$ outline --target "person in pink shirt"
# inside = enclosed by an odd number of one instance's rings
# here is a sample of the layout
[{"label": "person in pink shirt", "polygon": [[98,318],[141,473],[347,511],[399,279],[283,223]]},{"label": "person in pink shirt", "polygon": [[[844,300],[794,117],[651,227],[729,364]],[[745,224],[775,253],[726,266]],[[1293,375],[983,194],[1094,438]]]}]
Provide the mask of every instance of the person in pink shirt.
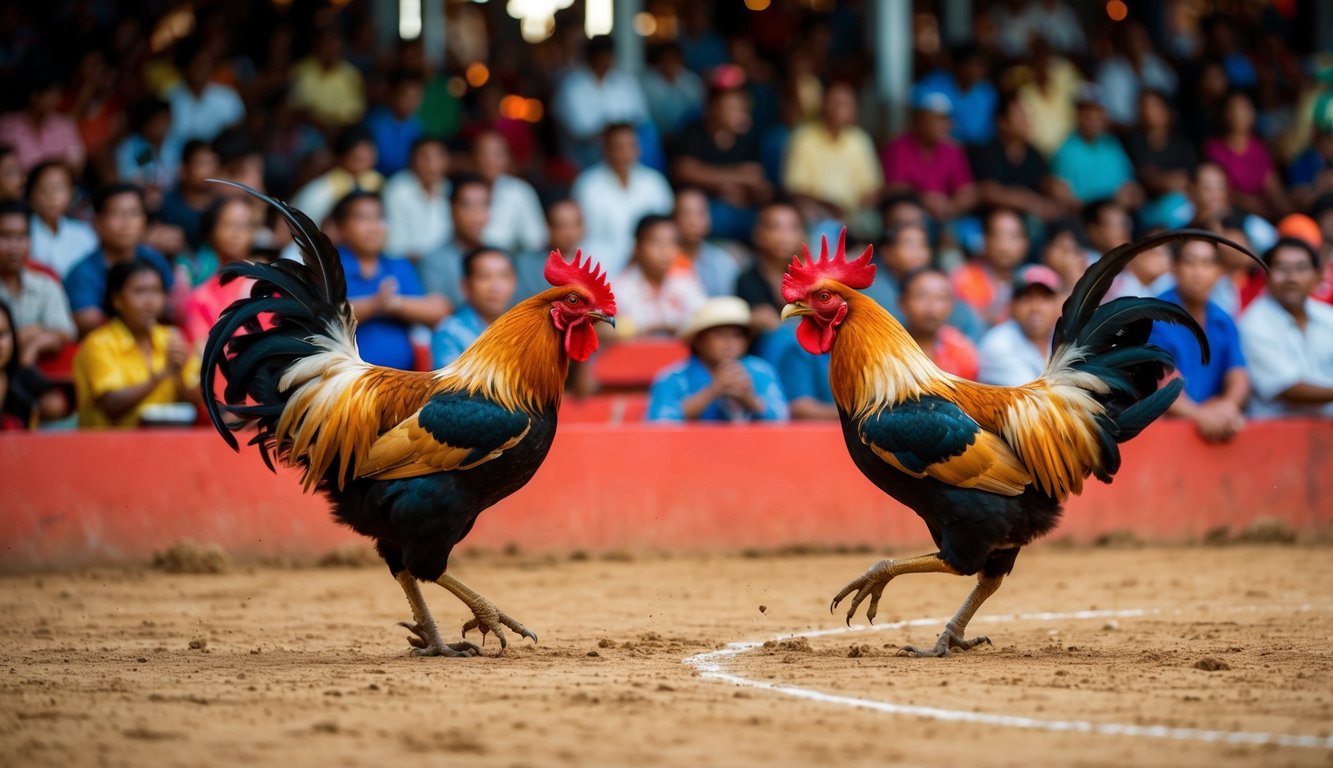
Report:
[{"label": "person in pink shirt", "polygon": [[77,172],[81,172],[85,159],[85,150],[74,122],[67,116],[55,111],[62,95],[58,83],[48,75],[37,75],[30,80],[27,109],[9,113],[0,118],[0,144],[12,145],[25,172],[45,160],[64,160]]},{"label": "person in pink shirt", "polygon": [[888,143],[880,152],[887,192],[911,190],[919,195],[925,208],[936,220],[947,221],[968,213],[976,204],[975,186],[965,151],[950,139],[952,101],[946,93],[926,89],[916,89],[912,97],[912,124],[910,130]]},{"label": "person in pink shirt", "polygon": [[[219,268],[232,262],[250,259],[253,231],[249,204],[243,198],[229,196],[219,200],[203,213],[200,226],[207,243],[200,252],[210,251]],[[212,275],[190,291],[180,304],[177,320],[185,340],[196,350],[202,348],[210,330],[226,307],[239,298],[247,296],[253,281],[248,279],[235,279],[223,286],[218,272],[214,271]]]},{"label": "person in pink shirt", "polygon": [[1286,210],[1285,193],[1269,152],[1262,140],[1254,134],[1255,108],[1249,95],[1241,91],[1233,91],[1224,101],[1222,113],[1222,129],[1219,135],[1209,139],[1204,145],[1204,157],[1222,168],[1228,180],[1233,204],[1246,212],[1273,219]]}]

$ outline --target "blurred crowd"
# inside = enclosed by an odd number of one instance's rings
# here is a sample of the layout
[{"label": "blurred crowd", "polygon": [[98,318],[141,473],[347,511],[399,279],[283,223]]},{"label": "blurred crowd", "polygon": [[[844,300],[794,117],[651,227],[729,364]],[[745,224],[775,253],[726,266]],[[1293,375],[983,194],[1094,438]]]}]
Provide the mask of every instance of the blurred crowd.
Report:
[{"label": "blurred crowd", "polygon": [[[1063,295],[1100,254],[1142,235],[1187,226],[1211,230],[1264,255],[1266,272],[1239,251],[1196,242],[1140,255],[1113,287],[1112,296],[1158,296],[1184,306],[1207,332],[1213,355],[1201,364],[1195,339],[1178,328],[1156,329],[1157,343],[1176,352],[1186,391],[1171,410],[1211,441],[1231,440],[1251,417],[1333,414],[1333,56],[1301,50],[1289,4],[1258,4],[1253,15],[1203,15],[1185,29],[1107,17],[1100,5],[1038,0],[977,1],[971,41],[949,48],[918,29],[905,130],[891,136],[879,129],[862,2],[777,0],[758,13],[730,3],[668,2],[671,35],[650,38],[644,72],[627,74],[609,37],[585,38],[579,16],[558,16],[550,39],[529,45],[495,3],[447,2],[446,62],[431,65],[419,40],[377,49],[369,3],[198,2],[193,6],[58,0],[41,7],[7,3],[0,19],[0,391],[5,429],[66,422],[93,428],[188,420],[198,399],[198,354],[220,312],[249,286],[218,281],[218,269],[231,261],[296,257],[289,233],[264,203],[209,179],[228,179],[290,201],[322,226],[342,255],[362,354],[371,363],[424,370],[449,364],[510,305],[542,289],[546,252],[589,253],[608,270],[621,314],[611,347],[660,336],[682,341],[689,356],[659,373],[648,392],[647,419],[686,421],[836,420],[824,359],[805,354],[779,319],[781,274],[802,244],[848,229],[848,251],[873,243],[879,276],[867,292],[894,314],[944,371],[994,384],[1019,385],[1042,373]],[[570,383],[582,395],[596,390],[595,360]]]}]

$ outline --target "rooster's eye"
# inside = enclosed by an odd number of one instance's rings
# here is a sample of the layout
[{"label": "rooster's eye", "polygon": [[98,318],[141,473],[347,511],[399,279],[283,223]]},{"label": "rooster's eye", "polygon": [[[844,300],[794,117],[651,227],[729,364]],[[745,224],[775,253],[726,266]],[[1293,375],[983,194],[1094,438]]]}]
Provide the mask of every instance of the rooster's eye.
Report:
[{"label": "rooster's eye", "polygon": [[817,300],[822,303],[830,301],[831,296],[828,291],[820,291],[816,296]]},{"label": "rooster's eye", "polygon": [[579,296],[576,294],[569,294],[566,300],[566,302],[572,306],[579,304],[580,300]]}]

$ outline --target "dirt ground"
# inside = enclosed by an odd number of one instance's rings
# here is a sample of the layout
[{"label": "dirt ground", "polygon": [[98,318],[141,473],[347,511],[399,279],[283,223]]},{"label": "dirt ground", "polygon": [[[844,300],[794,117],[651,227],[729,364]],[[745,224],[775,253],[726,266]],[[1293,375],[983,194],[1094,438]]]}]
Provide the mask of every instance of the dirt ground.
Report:
[{"label": "dirt ground", "polygon": [[[437,765],[537,766],[632,765],[943,765],[1333,766],[1333,749],[1205,742],[1036,730],[890,714],[707,679],[682,660],[735,642],[842,625],[826,611],[831,594],[877,559],[875,554],[748,557],[704,555],[561,559],[495,555],[457,558],[451,570],[539,634],[541,643],[515,642],[501,658],[413,658],[396,622],[409,616],[401,591],[382,568],[233,568],[221,575],[179,575],[144,569],[0,578],[0,766]],[[1021,555],[1016,571],[977,619],[1022,613],[1147,609],[1143,616],[1035,618],[975,624],[995,645],[937,660],[893,656],[898,643],[933,643],[935,625],[794,640],[723,658],[725,673],[857,699],[1034,718],[1328,737],[1333,729],[1333,551],[1319,547],[1244,546],[1209,548],[1071,549],[1041,545]],[[949,616],[970,588],[963,578],[904,576],[886,590],[879,622]],[[443,626],[453,629],[468,616],[441,588],[425,592]]]}]

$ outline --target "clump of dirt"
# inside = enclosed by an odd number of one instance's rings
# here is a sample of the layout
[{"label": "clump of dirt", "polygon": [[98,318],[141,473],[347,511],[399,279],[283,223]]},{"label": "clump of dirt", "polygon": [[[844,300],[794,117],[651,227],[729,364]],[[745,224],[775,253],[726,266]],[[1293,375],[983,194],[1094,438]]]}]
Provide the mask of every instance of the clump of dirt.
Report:
[{"label": "clump of dirt", "polygon": [[1136,549],[1145,546],[1145,542],[1137,535],[1131,531],[1122,529],[1105,532],[1093,540],[1094,547],[1113,549]]},{"label": "clump of dirt", "polygon": [[383,561],[369,545],[344,545],[329,551],[318,559],[317,565],[322,568],[361,568],[382,565]]},{"label": "clump of dirt", "polygon": [[868,644],[851,645],[847,654],[848,658],[860,658],[874,655],[878,652]]},{"label": "clump of dirt", "polygon": [[764,642],[762,646],[767,653],[790,652],[809,653],[813,653],[813,649],[808,640],[802,637],[779,640],[769,640]]},{"label": "clump of dirt", "polygon": [[1201,542],[1206,546],[1223,546],[1232,543],[1232,538],[1229,526],[1221,525],[1208,530],[1204,535]]},{"label": "clump of dirt", "polygon": [[1230,670],[1230,665],[1224,661],[1213,657],[1206,657],[1196,662],[1193,667],[1207,672]]},{"label": "clump of dirt", "polygon": [[1237,536],[1237,541],[1246,543],[1283,544],[1294,544],[1297,539],[1297,534],[1293,528],[1284,521],[1273,518],[1261,518],[1256,520]]},{"label": "clump of dirt", "polygon": [[169,573],[204,574],[224,574],[230,570],[230,560],[225,551],[215,545],[202,545],[190,540],[184,540],[174,544],[165,550],[154,554],[152,562],[153,568]]}]

